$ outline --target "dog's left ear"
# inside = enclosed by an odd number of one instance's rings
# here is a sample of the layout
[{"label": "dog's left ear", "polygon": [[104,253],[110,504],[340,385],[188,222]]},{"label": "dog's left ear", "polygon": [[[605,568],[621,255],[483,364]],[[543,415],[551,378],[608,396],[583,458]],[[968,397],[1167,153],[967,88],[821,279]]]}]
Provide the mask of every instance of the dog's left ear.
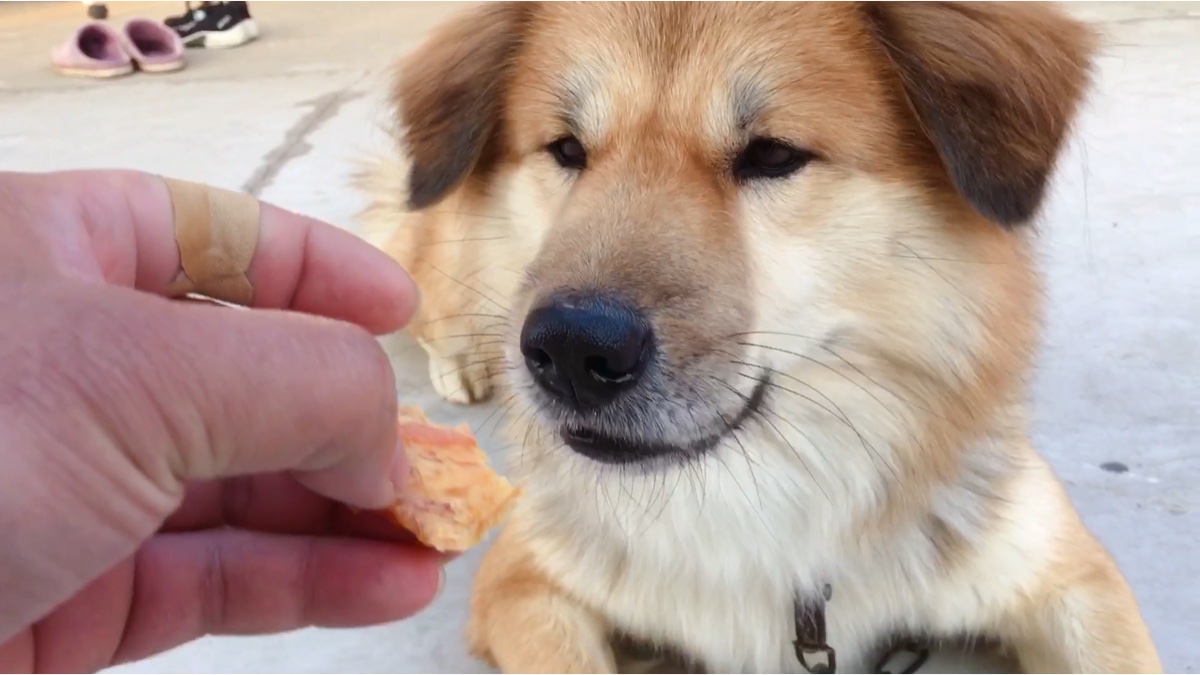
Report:
[{"label": "dog's left ear", "polygon": [[408,204],[411,209],[421,209],[438,203],[476,169],[501,124],[504,97],[511,74],[512,63],[521,44],[524,26],[534,3],[512,2],[487,2],[462,11],[442,25],[401,63],[392,94],[392,101],[396,115],[402,126],[406,149],[411,158]]},{"label": "dog's left ear", "polygon": [[1064,140],[1090,84],[1090,60],[1098,40],[1086,25],[1040,3],[1010,2],[883,2],[865,4],[863,10],[874,35],[895,68],[912,111],[936,150],[956,189],[980,214],[1006,227],[1030,221],[1040,207]]}]

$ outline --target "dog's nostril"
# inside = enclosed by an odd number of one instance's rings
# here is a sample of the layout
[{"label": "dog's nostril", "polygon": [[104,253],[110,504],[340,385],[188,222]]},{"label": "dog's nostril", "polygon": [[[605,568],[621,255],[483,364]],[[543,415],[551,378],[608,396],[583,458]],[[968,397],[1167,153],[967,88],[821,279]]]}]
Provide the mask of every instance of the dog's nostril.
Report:
[{"label": "dog's nostril", "polygon": [[619,384],[632,381],[634,377],[634,368],[626,369],[619,369],[610,366],[609,360],[603,357],[589,357],[584,360],[585,367],[593,377],[602,382]]},{"label": "dog's nostril", "polygon": [[527,351],[525,355],[530,364],[540,370],[543,370],[553,365],[553,361],[551,357],[545,350],[534,348]]}]

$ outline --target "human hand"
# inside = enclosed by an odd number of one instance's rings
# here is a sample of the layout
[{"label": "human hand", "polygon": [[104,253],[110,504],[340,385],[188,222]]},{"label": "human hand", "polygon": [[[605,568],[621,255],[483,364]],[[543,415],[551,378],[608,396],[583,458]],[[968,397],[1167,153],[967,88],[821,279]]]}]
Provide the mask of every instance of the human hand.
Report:
[{"label": "human hand", "polygon": [[167,300],[164,289],[180,268],[169,191],[159,177],[125,171],[82,171],[43,175],[0,173],[0,480],[0,671],[86,672],[156,653],[204,634],[276,632],[308,625],[351,626],[405,618],[432,602],[445,558],[417,545],[377,516],[342,507],[385,508],[395,496],[391,477],[404,469],[397,445],[395,392],[390,365],[373,335],[400,329],[415,311],[416,291],[409,277],[386,256],[337,228],[263,204],[259,244],[248,275],[254,288],[254,311]]}]

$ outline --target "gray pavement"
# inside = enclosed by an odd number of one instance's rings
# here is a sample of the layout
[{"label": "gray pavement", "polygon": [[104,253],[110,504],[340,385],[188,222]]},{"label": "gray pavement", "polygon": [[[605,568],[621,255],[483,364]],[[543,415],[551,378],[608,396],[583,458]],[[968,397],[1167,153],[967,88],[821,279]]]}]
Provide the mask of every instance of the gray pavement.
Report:
[{"label": "gray pavement", "polygon": [[[1099,86],[1059,174],[1041,235],[1050,297],[1049,328],[1034,387],[1035,441],[1065,479],[1085,519],[1111,550],[1132,582],[1171,673],[1200,671],[1200,339],[1200,3],[1072,3],[1075,12],[1100,24],[1110,38],[1099,64]],[[380,101],[388,66],[439,19],[461,4],[432,3],[251,3],[263,31],[260,41],[231,51],[190,52],[188,69],[171,75],[137,75],[117,81],[93,82],[60,78],[49,69],[48,49],[66,36],[84,15],[79,3],[1,2],[0,7],[0,169],[45,170],[86,167],[130,167],[251,191],[278,204],[354,230],[362,198],[347,186],[355,158],[387,148]],[[208,638],[150,660],[120,668],[119,672],[485,672],[464,653],[461,636],[471,575],[479,559],[477,551],[452,564],[444,594],[430,610],[407,622],[356,630],[306,630],[272,637]],[[420,352],[408,346],[395,360],[400,392],[446,421],[465,418],[478,426],[493,409],[454,410],[434,399]],[[115,18],[174,15],[183,3],[127,3],[111,5]],[[488,424],[482,436],[488,447],[500,447]]]}]

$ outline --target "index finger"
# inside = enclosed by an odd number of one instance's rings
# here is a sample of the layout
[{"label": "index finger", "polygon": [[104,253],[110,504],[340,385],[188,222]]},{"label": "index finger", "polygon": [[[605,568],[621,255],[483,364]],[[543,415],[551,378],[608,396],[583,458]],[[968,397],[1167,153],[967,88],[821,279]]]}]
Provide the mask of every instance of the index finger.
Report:
[{"label": "index finger", "polygon": [[[351,322],[379,335],[403,328],[415,311],[419,294],[411,278],[393,259],[359,238],[329,224],[260,201],[259,238],[247,275],[253,287],[253,306],[293,310]],[[81,220],[92,239],[93,247],[107,281],[165,295],[169,284],[181,271],[181,258],[174,227],[175,216],[170,193],[162,177],[134,171],[87,171],[57,174],[77,201]]]}]

